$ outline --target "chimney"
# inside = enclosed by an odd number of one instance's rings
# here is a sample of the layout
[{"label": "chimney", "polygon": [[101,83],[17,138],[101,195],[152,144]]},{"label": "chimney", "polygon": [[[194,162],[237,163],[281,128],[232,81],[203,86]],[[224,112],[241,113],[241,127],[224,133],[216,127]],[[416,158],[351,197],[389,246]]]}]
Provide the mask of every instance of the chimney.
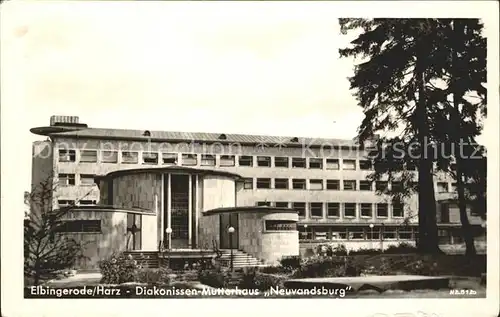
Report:
[{"label": "chimney", "polygon": [[61,125],[72,125],[79,124],[79,117],[77,116],[66,116],[58,115],[54,115],[50,117],[50,126]]}]

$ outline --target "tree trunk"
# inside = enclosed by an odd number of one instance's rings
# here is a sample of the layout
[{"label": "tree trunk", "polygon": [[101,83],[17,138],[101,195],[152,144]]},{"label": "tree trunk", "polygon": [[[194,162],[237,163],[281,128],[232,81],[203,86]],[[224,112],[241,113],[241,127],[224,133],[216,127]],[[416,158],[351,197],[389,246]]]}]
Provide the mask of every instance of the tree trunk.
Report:
[{"label": "tree trunk", "polygon": [[[463,150],[458,146],[462,146],[461,123],[459,104],[460,104],[460,97],[457,88],[458,75],[456,71],[458,57],[456,51],[452,49],[451,85],[453,96],[453,107],[452,112],[453,124],[455,132],[451,134],[457,136],[451,140],[454,141],[454,151],[456,162],[457,188],[459,211],[464,241],[466,246],[466,255],[475,255],[476,253],[473,236],[467,213],[465,191],[464,184],[462,162],[465,158],[461,157]],[[456,25],[456,21],[452,22],[453,33],[459,38],[459,32],[463,31],[460,25]]]},{"label": "tree trunk", "polygon": [[418,44],[415,69],[416,75],[418,94],[416,116],[417,139],[420,145],[420,150],[418,178],[419,194],[418,192],[419,238],[419,243],[418,248],[420,252],[427,253],[441,253],[438,244],[438,238],[436,220],[436,202],[434,190],[433,167],[433,159],[434,151],[429,152],[429,125],[427,115],[427,105],[425,91],[425,67],[424,63],[426,56],[424,48],[424,40],[420,39]]}]

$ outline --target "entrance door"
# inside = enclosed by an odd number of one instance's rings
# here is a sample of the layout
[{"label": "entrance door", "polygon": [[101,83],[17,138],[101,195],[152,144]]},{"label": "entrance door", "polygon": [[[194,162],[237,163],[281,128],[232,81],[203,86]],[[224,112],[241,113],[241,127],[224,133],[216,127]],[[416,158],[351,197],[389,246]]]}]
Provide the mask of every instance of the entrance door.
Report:
[{"label": "entrance door", "polygon": [[[229,248],[237,249],[239,248],[238,225],[238,213],[224,213],[220,215],[220,248],[223,249],[231,249]],[[229,227],[235,228],[234,233],[230,234],[228,231]]]},{"label": "entrance door", "polygon": [[173,174],[171,177],[171,225],[172,231],[171,238],[172,248],[186,249],[189,245],[189,218],[188,214],[189,204],[189,175],[177,175]]},{"label": "entrance door", "polygon": [[132,214],[128,213],[127,216],[127,242],[126,250],[141,250],[141,231],[142,227],[141,220],[142,215]]}]

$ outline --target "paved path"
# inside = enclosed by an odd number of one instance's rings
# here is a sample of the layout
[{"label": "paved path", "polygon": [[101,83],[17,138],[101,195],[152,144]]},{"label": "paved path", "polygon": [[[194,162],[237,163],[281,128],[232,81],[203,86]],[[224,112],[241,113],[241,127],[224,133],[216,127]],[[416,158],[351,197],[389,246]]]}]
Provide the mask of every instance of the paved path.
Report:
[{"label": "paved path", "polygon": [[45,285],[49,286],[60,287],[68,287],[88,285],[95,285],[99,284],[102,277],[101,273],[77,273],[76,275],[65,278],[58,280],[53,280],[46,283]]},{"label": "paved path", "polygon": [[439,289],[448,288],[450,284],[450,277],[442,276],[435,277],[427,276],[405,275],[389,275],[387,276],[369,276],[347,277],[317,278],[292,279],[284,282],[284,287],[295,289],[304,289],[316,287],[323,287],[333,289],[345,289],[354,292],[370,289],[380,292],[390,289],[408,290],[423,289]]}]

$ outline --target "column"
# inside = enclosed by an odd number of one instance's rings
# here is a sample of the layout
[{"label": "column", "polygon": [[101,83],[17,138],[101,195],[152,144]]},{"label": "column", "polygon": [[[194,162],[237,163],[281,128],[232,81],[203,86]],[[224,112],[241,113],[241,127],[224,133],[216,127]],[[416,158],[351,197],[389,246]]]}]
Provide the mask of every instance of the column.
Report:
[{"label": "column", "polygon": [[192,189],[192,178],[190,174],[188,177],[189,181],[188,196],[188,248],[191,249],[192,245],[192,220],[193,222],[192,215],[192,207],[193,209],[192,202],[192,194],[193,196]]},{"label": "column", "polygon": [[167,174],[167,188],[168,192],[167,203],[167,228],[171,228],[171,198],[172,194],[171,189],[171,174]]}]

